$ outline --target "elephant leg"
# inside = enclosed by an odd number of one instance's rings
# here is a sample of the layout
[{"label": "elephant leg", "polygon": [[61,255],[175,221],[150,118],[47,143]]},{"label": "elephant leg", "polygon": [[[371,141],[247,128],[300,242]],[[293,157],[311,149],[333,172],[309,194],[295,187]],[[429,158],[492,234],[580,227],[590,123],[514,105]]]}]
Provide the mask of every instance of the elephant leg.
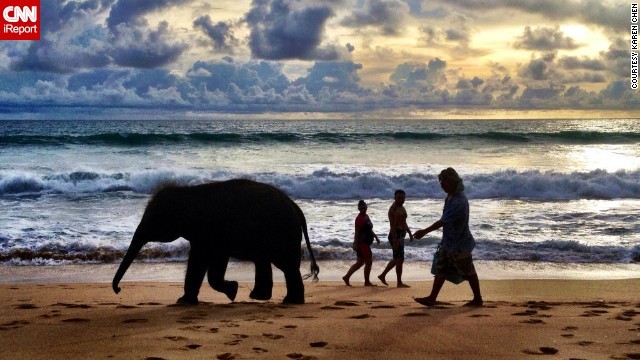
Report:
[{"label": "elephant leg", "polygon": [[[287,293],[282,303],[291,304],[304,304],[305,301],[304,296],[304,286],[300,270],[300,261],[289,261],[280,259],[273,264],[284,272],[287,290]],[[299,260],[299,254],[297,258]]]},{"label": "elephant leg", "polygon": [[195,250],[192,244],[188,260],[184,286],[184,295],[178,299],[178,303],[185,304],[189,304],[198,305],[198,296],[200,288],[207,270],[207,264],[201,256],[202,252],[196,248]]},{"label": "elephant leg", "polygon": [[287,289],[287,294],[284,299],[282,303],[289,304],[305,304],[304,291],[304,286],[301,274],[299,268],[290,268],[283,271],[285,276],[286,285]]},{"label": "elephant leg", "polygon": [[268,261],[255,261],[255,283],[254,288],[250,294],[250,298],[257,300],[267,300],[271,299],[272,295],[272,290],[273,284],[271,263]]},{"label": "elephant leg", "polygon": [[234,301],[237,294],[238,286],[238,282],[234,281],[226,281],[224,278],[229,259],[228,257],[216,257],[209,263],[208,274],[208,282],[213,289],[223,293],[232,301]]}]

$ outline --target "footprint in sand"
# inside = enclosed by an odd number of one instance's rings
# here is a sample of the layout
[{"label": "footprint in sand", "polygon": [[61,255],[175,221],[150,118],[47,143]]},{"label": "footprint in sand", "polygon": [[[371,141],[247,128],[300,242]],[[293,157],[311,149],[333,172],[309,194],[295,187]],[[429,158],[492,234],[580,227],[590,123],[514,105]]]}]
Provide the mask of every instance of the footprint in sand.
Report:
[{"label": "footprint in sand", "polygon": [[377,306],[372,306],[371,309],[395,309],[396,307],[392,305],[375,305]]},{"label": "footprint in sand", "polygon": [[122,321],[122,323],[127,324],[148,323],[148,319],[138,318],[132,318],[134,319],[129,319]]},{"label": "footprint in sand", "polygon": [[27,310],[38,309],[38,307],[36,305],[27,303],[28,304],[22,304],[15,306],[15,309],[22,310]]},{"label": "footprint in sand", "polygon": [[360,314],[362,315],[357,315],[349,317],[349,318],[354,319],[364,319],[372,317],[374,317],[368,314]]},{"label": "footprint in sand", "polygon": [[235,346],[241,343],[241,340],[240,339],[236,339],[236,340],[229,341],[224,343],[224,345]]},{"label": "footprint in sand", "polygon": [[291,353],[286,355],[288,358],[298,360],[314,360],[318,358],[313,356],[308,356],[298,353]]},{"label": "footprint in sand", "polygon": [[159,357],[149,357],[145,358],[145,360],[166,360],[165,358]]},{"label": "footprint in sand", "polygon": [[422,312],[413,312],[409,313],[403,314],[403,316],[408,317],[419,317],[430,316],[430,314]]},{"label": "footprint in sand", "polygon": [[116,309],[133,309],[138,308],[137,306],[127,305],[118,305],[117,304]]},{"label": "footprint in sand", "polygon": [[253,347],[252,350],[256,353],[261,354],[259,353],[264,353],[269,352],[267,351],[269,350],[258,347]]},{"label": "footprint in sand", "polygon": [[10,322],[0,325],[0,331],[16,329],[21,327],[25,325],[31,324],[27,321],[23,320],[18,320]]},{"label": "footprint in sand", "polygon": [[627,353],[623,359],[640,359],[640,353]]},{"label": "footprint in sand", "polygon": [[89,319],[79,318],[69,318],[71,319],[66,319],[62,320],[62,322],[73,323],[83,323],[90,322],[90,320]]},{"label": "footprint in sand", "polygon": [[596,342],[590,341],[581,341],[577,343],[578,345],[583,346],[588,346],[593,344]]},{"label": "footprint in sand", "polygon": [[541,347],[537,350],[533,350],[527,349],[522,351],[523,353],[531,355],[554,355],[558,353],[558,349],[551,347]]},{"label": "footprint in sand", "polygon": [[546,323],[542,320],[538,319],[530,319],[526,320],[520,321],[520,323],[533,324],[544,324]]},{"label": "footprint in sand", "polygon": [[204,326],[189,326],[187,327],[182,327],[178,329],[180,330],[199,331],[203,331]]},{"label": "footprint in sand", "polygon": [[595,317],[603,315],[608,313],[608,311],[604,310],[589,310],[580,315],[582,317]]},{"label": "footprint in sand", "polygon": [[276,334],[264,333],[261,335],[269,339],[274,340],[281,339],[285,337],[282,335]]},{"label": "footprint in sand", "polygon": [[344,308],[343,307],[331,306],[324,306],[319,309],[324,310],[344,310]]},{"label": "footprint in sand", "polygon": [[528,316],[535,315],[539,312],[535,310],[527,310],[523,312],[519,312],[511,314],[513,316]]},{"label": "footprint in sand", "polygon": [[179,336],[165,336],[164,339],[167,339],[173,341],[186,341],[189,340],[185,337]]},{"label": "footprint in sand", "polygon": [[235,355],[234,355],[230,353],[224,353],[216,356],[216,359],[221,360],[230,360],[235,359]]},{"label": "footprint in sand", "polygon": [[240,325],[236,323],[235,323],[231,320],[224,319],[226,320],[224,320],[219,321],[226,324],[226,325],[224,326],[233,328],[240,327]]},{"label": "footprint in sand", "polygon": [[286,325],[284,326],[283,327],[283,328],[288,329],[294,329],[298,327],[295,325]]},{"label": "footprint in sand", "polygon": [[338,301],[333,305],[340,306],[359,306],[356,302],[348,301]]},{"label": "footprint in sand", "polygon": [[482,314],[476,314],[468,316],[474,318],[486,317],[490,317],[490,315]]},{"label": "footprint in sand", "polygon": [[68,309],[87,309],[91,308],[91,306],[86,304],[79,304],[61,303],[57,303],[52,305],[52,306],[57,307],[64,307]]},{"label": "footprint in sand", "polygon": [[554,308],[549,303],[545,302],[529,301],[527,304],[529,308],[533,309],[544,310],[550,310]]},{"label": "footprint in sand", "polygon": [[195,344],[188,344],[190,345],[186,345],[185,348],[193,350],[200,348],[203,345]]},{"label": "footprint in sand", "polygon": [[323,341],[319,341],[321,342],[313,342],[309,344],[311,347],[318,348],[322,348],[329,344],[328,343]]},{"label": "footprint in sand", "polygon": [[632,321],[634,317],[640,314],[640,312],[633,310],[628,310],[616,316],[617,321],[618,320],[627,321]]}]

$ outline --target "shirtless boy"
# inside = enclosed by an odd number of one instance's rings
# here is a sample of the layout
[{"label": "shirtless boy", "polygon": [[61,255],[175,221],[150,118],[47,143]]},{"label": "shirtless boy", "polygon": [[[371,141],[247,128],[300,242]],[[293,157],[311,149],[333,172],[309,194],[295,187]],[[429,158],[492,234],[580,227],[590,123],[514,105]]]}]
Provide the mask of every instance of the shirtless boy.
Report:
[{"label": "shirtless boy", "polygon": [[404,238],[408,232],[411,241],[413,241],[413,236],[406,222],[407,217],[407,213],[403,205],[406,199],[406,193],[402,190],[396,190],[394,196],[394,202],[389,209],[388,214],[390,225],[390,232],[388,238],[392,246],[393,252],[393,258],[388,264],[384,271],[378,277],[383,284],[388,285],[385,278],[388,272],[396,267],[397,283],[397,288],[410,287],[403,283],[401,278],[402,276],[404,257]]}]

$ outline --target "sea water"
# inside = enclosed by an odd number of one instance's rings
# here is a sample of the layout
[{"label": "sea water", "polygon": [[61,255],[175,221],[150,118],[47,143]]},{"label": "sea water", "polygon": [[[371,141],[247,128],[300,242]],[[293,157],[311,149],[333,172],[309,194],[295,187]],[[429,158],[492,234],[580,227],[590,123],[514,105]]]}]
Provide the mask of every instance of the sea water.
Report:
[{"label": "sea water", "polygon": [[[479,263],[528,264],[529,270],[546,265],[566,269],[595,267],[640,270],[640,121],[629,119],[571,120],[280,120],[0,121],[0,266],[87,264],[118,264],[153,192],[167,183],[190,185],[236,178],[246,178],[268,183],[282,189],[298,203],[306,215],[314,253],[320,260],[352,260],[356,257],[351,249],[358,200],[363,199],[369,204],[369,214],[382,243],[372,245],[375,260],[390,260],[392,250],[386,238],[389,228],[387,212],[397,188],[407,192],[408,224],[412,230],[426,227],[440,218],[445,197],[436,176],[445,167],[454,167],[462,177],[470,203],[470,228],[478,244],[473,255]],[[148,244],[136,261],[151,263],[183,262],[188,256],[189,242],[181,239],[169,244]],[[406,242],[407,263],[430,261],[442,234],[437,231],[418,241]],[[237,230],[237,237],[261,236]]]}]

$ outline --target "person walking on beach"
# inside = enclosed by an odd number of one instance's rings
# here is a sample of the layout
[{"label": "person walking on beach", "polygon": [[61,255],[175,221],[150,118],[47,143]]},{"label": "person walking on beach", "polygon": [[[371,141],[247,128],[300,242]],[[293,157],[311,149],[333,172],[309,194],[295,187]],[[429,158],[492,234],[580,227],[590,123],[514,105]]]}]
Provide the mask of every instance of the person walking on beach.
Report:
[{"label": "person walking on beach", "polygon": [[370,247],[374,239],[380,244],[380,240],[379,239],[373,230],[372,222],[367,214],[367,205],[364,200],[360,200],[358,204],[359,213],[355,220],[355,226],[354,245],[357,256],[357,260],[355,264],[351,266],[346,275],[342,278],[347,286],[351,286],[349,282],[350,276],[363,266],[365,266],[364,271],[365,286],[374,286],[376,285],[370,282],[370,275],[372,263],[372,252]]},{"label": "person walking on beach", "polygon": [[396,190],[394,194],[394,202],[389,209],[388,214],[390,225],[390,232],[388,238],[391,244],[393,251],[393,258],[388,264],[383,272],[378,277],[383,284],[388,285],[385,278],[387,274],[395,267],[397,278],[397,288],[410,287],[403,283],[401,277],[402,277],[404,257],[404,238],[408,232],[411,242],[414,238],[407,224],[407,213],[403,205],[406,199],[406,193],[402,190]]},{"label": "person walking on beach", "polygon": [[454,169],[450,167],[441,172],[438,177],[441,187],[447,194],[443,211],[442,217],[430,226],[415,232],[415,238],[419,239],[431,232],[443,227],[442,239],[439,249],[438,259],[435,264],[435,277],[431,293],[428,297],[414,299],[419,303],[426,306],[433,306],[448,274],[457,271],[464,279],[468,281],[474,295],[473,299],[464,306],[483,306],[483,301],[480,290],[479,280],[472,259],[472,251],[475,246],[475,241],[469,229],[469,204],[464,192],[464,186],[462,180]]}]

